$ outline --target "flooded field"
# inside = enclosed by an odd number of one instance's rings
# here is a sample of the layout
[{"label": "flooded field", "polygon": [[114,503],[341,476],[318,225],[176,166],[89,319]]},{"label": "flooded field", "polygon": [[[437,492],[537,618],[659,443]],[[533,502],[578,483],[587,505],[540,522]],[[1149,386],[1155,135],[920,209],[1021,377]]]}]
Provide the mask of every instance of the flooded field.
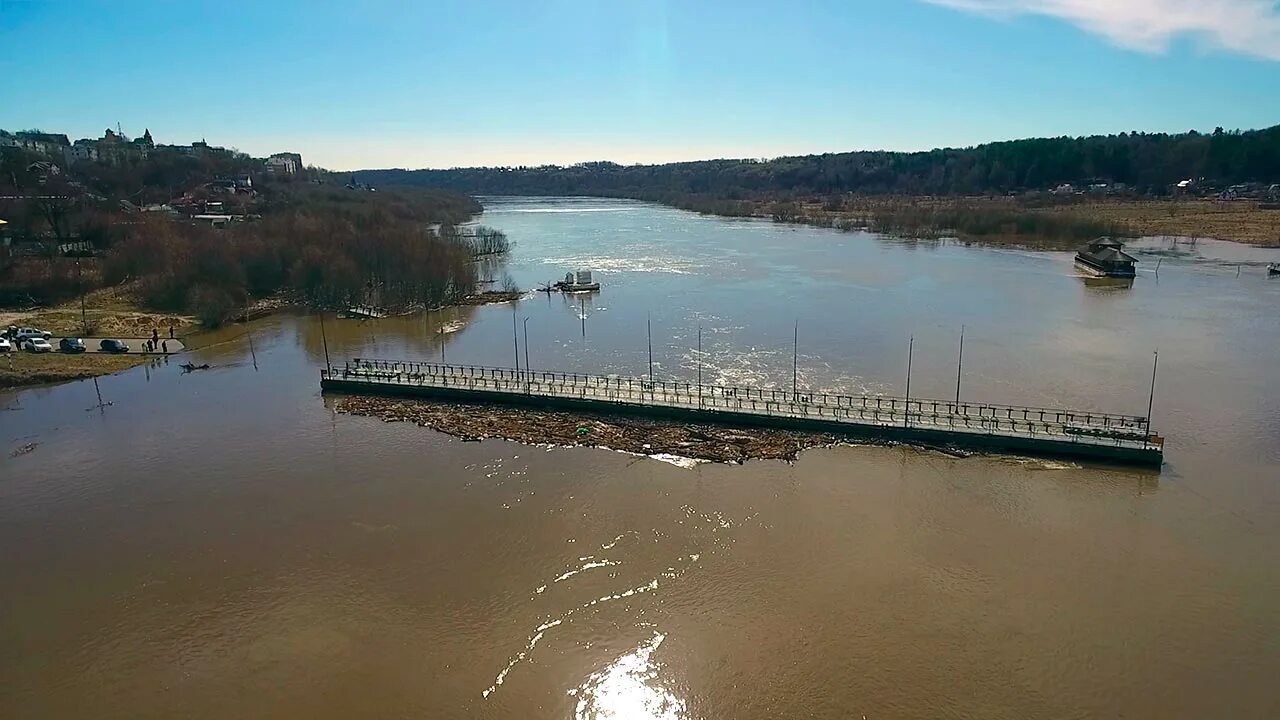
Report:
[{"label": "flooded field", "polygon": [[[241,325],[207,337],[186,358],[211,369],[183,375],[178,358],[93,381],[0,394],[0,713],[13,718],[433,717],[676,718],[862,717],[1276,717],[1280,706],[1273,679],[1280,670],[1280,285],[1261,269],[1277,251],[1213,242],[1134,242],[1140,277],[1120,285],[1077,277],[1069,253],[1039,253],[711,218],[623,200],[493,198],[482,220],[517,243],[507,263],[481,271],[532,289],[578,268],[593,269],[604,290],[588,297],[531,292],[519,302],[357,322],[291,315],[253,322],[253,356]],[[962,396],[976,400],[1146,414],[1153,351],[1161,352],[1153,425],[1168,438],[1162,473],[1008,458],[952,458],[911,449],[837,446],[738,465],[490,440],[473,444],[414,425],[340,413],[319,391],[319,368],[352,357],[447,361],[532,368],[639,376],[648,372],[646,323],[652,321],[655,375],[689,382],[697,373],[696,336],[702,326],[706,382],[790,385],[793,329],[798,325],[800,386],[849,393],[902,393],[909,337],[915,339],[912,396],[953,397],[960,327],[966,334]]]}]

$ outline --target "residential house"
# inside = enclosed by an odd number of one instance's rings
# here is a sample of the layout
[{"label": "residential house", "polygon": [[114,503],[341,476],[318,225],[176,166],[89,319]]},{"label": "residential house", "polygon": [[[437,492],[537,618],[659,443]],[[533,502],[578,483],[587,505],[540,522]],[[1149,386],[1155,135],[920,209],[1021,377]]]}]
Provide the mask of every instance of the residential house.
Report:
[{"label": "residential house", "polygon": [[1080,250],[1076,256],[1076,264],[1091,274],[1104,277],[1133,278],[1136,274],[1135,266],[1136,258],[1124,252],[1120,242],[1105,237],[1099,238]]},{"label": "residential house", "polygon": [[36,161],[27,166],[26,171],[36,177],[38,183],[42,185],[46,184],[49,178],[61,175],[62,171],[60,167],[52,162],[46,161]]},{"label": "residential house", "polygon": [[64,158],[68,165],[70,165],[80,162],[97,162],[100,158],[97,145],[97,141],[89,139],[81,139],[64,149]]},{"label": "residential house", "polygon": [[70,141],[65,134],[57,134],[32,131],[16,132],[13,137],[18,147],[40,153],[61,155],[64,148],[70,145]]},{"label": "residential house", "polygon": [[146,159],[154,146],[148,129],[143,137],[136,140],[131,140],[123,134],[107,129],[104,134],[103,138],[97,141],[96,145],[100,161],[116,165]]},{"label": "residential house", "polygon": [[267,158],[264,164],[265,169],[269,174],[297,175],[301,173],[304,168],[300,154],[284,152],[286,153],[276,153]]},{"label": "residential house", "polygon": [[232,215],[224,214],[215,214],[203,213],[194,215],[191,218],[198,223],[207,223],[211,228],[219,229],[227,227],[234,219]]},{"label": "residential house", "polygon": [[205,188],[212,192],[217,193],[255,195],[250,175],[242,175],[230,178],[219,178],[205,184]]}]

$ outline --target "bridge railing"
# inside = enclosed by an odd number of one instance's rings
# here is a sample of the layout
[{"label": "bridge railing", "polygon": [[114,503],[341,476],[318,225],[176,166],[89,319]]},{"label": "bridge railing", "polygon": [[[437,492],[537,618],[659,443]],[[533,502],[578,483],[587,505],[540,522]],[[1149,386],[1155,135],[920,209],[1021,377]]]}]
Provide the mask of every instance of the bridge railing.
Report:
[{"label": "bridge railing", "polygon": [[511,393],[620,403],[727,411],[785,417],[812,418],[884,426],[899,426],[1030,437],[1049,437],[1076,442],[1148,447],[1161,443],[1150,431],[1147,418],[1133,416],[1032,407],[866,395],[858,396],[821,392],[726,386],[531,370],[415,362],[357,359],[325,373],[326,377],[374,382]]}]

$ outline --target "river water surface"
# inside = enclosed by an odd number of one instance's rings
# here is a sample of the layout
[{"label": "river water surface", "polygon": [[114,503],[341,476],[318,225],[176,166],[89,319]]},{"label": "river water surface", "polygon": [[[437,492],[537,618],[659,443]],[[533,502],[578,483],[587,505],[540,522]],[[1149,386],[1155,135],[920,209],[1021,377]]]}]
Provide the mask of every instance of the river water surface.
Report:
[{"label": "river water surface", "polygon": [[701,325],[707,382],[790,384],[793,330],[799,329],[798,381],[804,388],[902,394],[909,339],[915,337],[911,396],[953,397],[960,327],[965,328],[964,398],[1145,415],[1155,349],[1161,352],[1153,425],[1168,439],[1161,473],[1008,458],[953,458],[906,448],[836,447],[805,452],[798,461],[689,466],[602,450],[535,447],[500,441],[467,444],[423,428],[337,414],[317,387],[325,346],[315,318],[283,314],[252,323],[253,354],[240,326],[207,337],[189,357],[214,369],[184,376],[173,361],[91,381],[0,394],[0,718],[446,717],[655,718],[856,717],[879,718],[1280,717],[1280,287],[1260,267],[1278,254],[1223,242],[1137,242],[1141,273],[1129,287],[1078,278],[1069,254],[983,248],[706,217],[623,200],[492,198],[482,219],[518,243],[506,265],[482,271],[529,288],[580,267],[594,269],[605,290],[587,298],[532,293],[517,304],[455,309],[409,318],[325,323],[329,355],[510,365],[527,352],[534,369],[646,374],[646,322],[652,322],[655,375],[693,380]]}]

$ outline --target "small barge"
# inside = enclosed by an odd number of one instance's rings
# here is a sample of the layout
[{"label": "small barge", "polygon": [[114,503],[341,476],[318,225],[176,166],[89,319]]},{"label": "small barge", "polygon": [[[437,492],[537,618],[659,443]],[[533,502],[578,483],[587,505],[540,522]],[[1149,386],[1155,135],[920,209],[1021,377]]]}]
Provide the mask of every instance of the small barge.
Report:
[{"label": "small barge", "polygon": [[1123,244],[1110,238],[1099,238],[1080,250],[1075,257],[1075,264],[1086,272],[1099,277],[1120,278],[1134,278],[1136,274],[1135,264],[1137,259],[1123,251]]},{"label": "small barge", "polygon": [[567,293],[582,292],[590,292],[600,290],[600,284],[593,280],[591,270],[579,270],[575,272],[566,273],[564,280],[556,282],[551,286],[556,290]]}]

